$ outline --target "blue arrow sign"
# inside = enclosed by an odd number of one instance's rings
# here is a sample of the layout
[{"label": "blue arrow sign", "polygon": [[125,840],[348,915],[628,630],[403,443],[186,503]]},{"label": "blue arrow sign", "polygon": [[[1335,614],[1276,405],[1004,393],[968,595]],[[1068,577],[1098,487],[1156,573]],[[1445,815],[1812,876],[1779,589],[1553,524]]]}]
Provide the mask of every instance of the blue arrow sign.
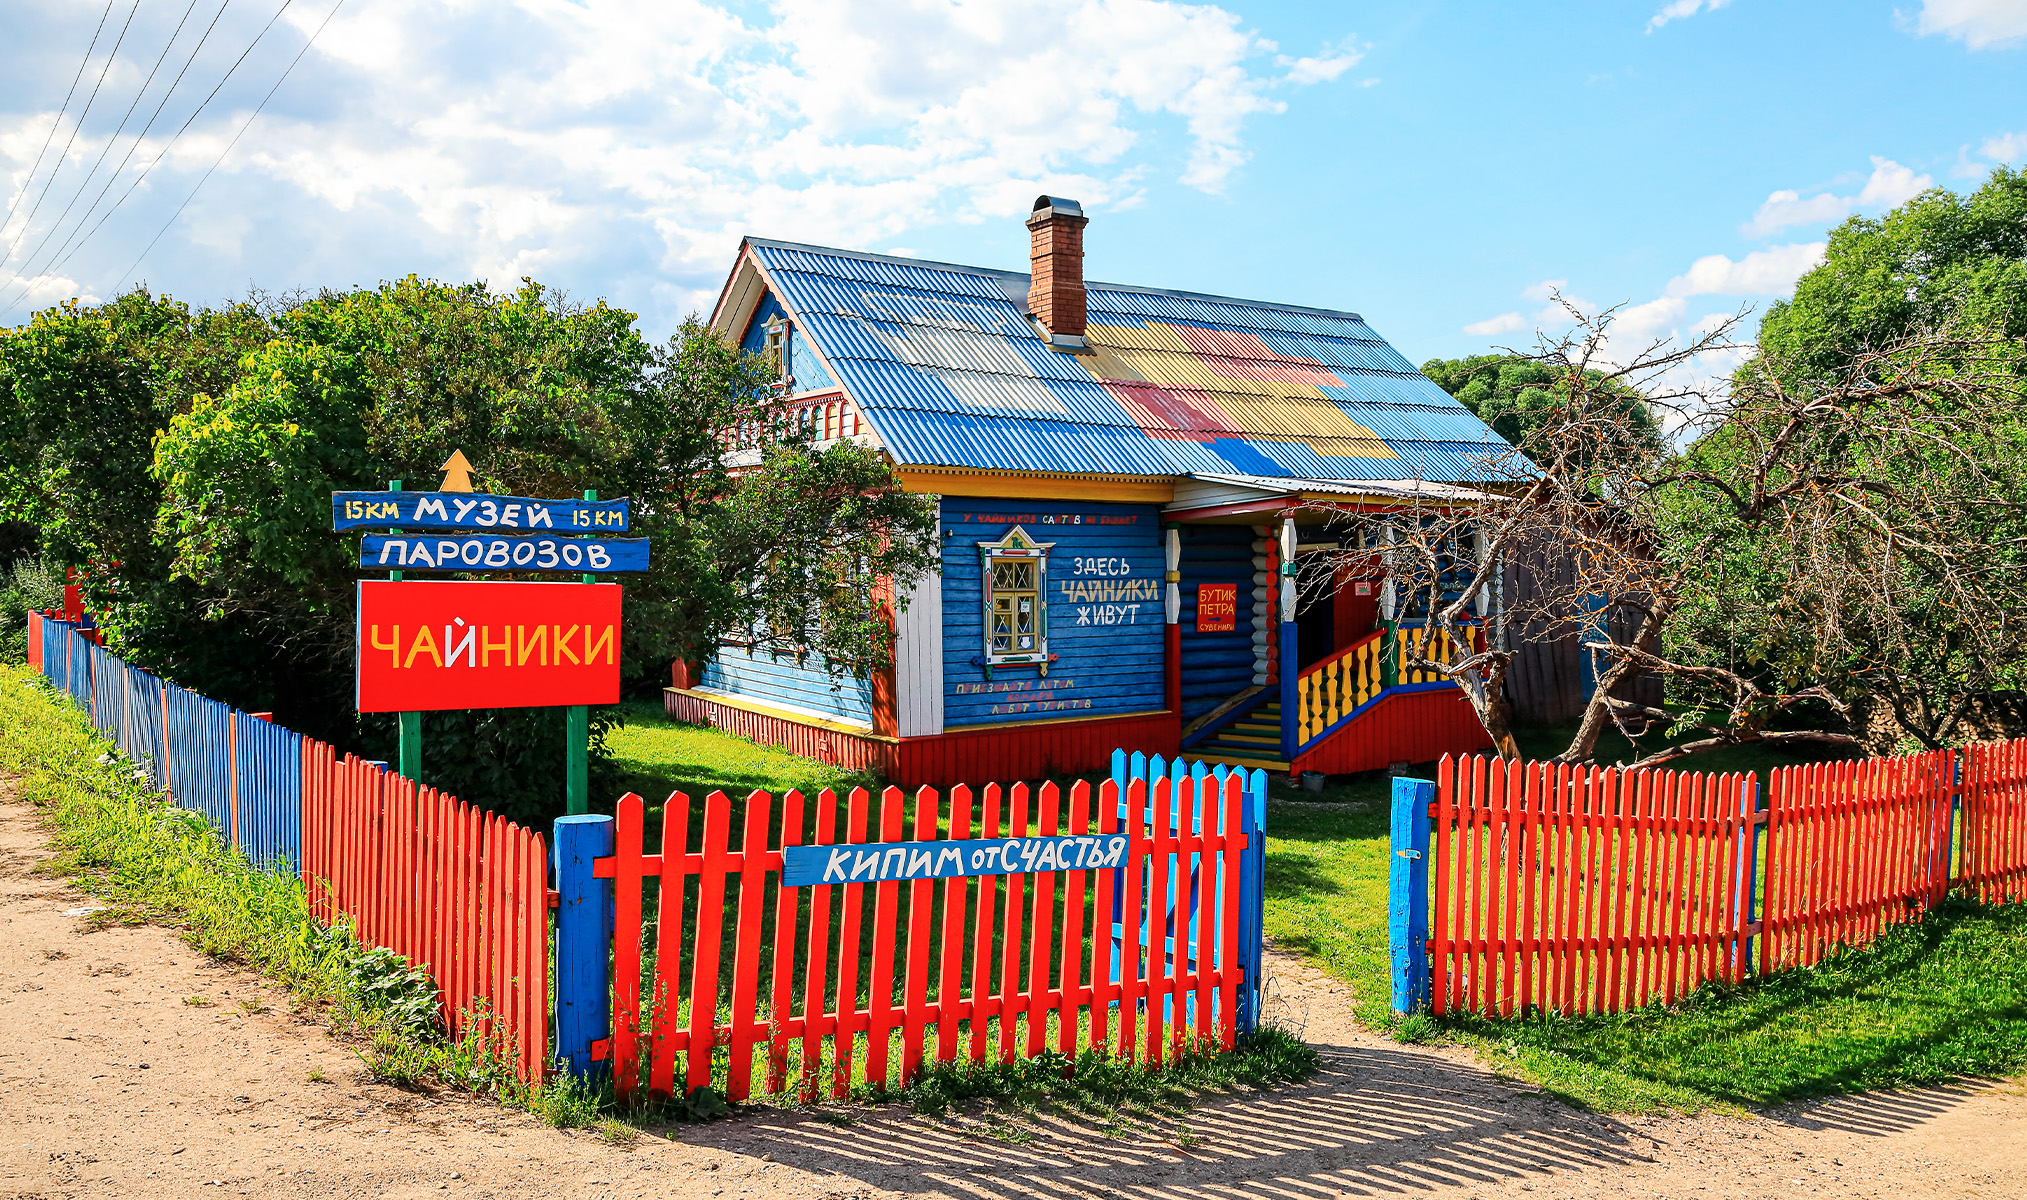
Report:
[{"label": "blue arrow sign", "polygon": [[822,846],[785,846],[782,886],[803,886],[1031,873],[1120,867],[1129,841],[1125,834],[1008,838]]},{"label": "blue arrow sign", "polygon": [[582,538],[543,536],[508,536],[493,534],[458,534],[443,536],[368,535],[362,538],[360,563],[361,567],[418,570],[548,570],[601,573],[642,572],[649,570],[649,538]]},{"label": "blue arrow sign", "polygon": [[452,492],[359,492],[333,492],[333,523],[336,530],[370,527],[395,527],[405,531],[480,530],[508,533],[527,532],[583,533],[624,532],[630,528],[630,500],[623,498],[613,500],[545,499]]}]

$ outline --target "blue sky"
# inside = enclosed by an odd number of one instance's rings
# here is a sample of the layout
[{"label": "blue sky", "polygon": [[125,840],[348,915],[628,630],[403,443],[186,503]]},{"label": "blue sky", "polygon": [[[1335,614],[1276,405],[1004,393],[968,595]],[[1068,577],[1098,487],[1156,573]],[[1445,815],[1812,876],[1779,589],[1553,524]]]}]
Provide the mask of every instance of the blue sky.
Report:
[{"label": "blue sky", "polygon": [[[0,30],[0,182],[14,215],[0,231],[0,324],[67,297],[104,298],[137,279],[191,301],[418,274],[510,285],[522,275],[634,310],[655,337],[713,299],[742,233],[1013,268],[1025,266],[1024,212],[1038,191],[1085,201],[1090,277],[1356,310],[1415,361],[1531,342],[1553,286],[1591,306],[1624,304],[1626,333],[1688,335],[1713,315],[1783,296],[1844,215],[1879,212],[1928,185],[1970,189],[1997,163],[2027,164],[2027,0],[1648,0],[1644,3],[1328,5],[1227,0],[1220,7],[1141,0],[845,0],[824,4],[566,3],[555,0],[343,0],[225,0],[9,0]],[[301,59],[257,120],[246,122],[299,51]]]}]

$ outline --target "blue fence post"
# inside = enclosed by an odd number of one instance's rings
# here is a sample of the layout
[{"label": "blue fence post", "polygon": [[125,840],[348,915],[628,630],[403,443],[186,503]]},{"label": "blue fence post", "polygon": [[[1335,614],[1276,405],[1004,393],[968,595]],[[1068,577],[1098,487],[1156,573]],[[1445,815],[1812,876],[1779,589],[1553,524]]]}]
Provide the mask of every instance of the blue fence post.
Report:
[{"label": "blue fence post", "polygon": [[1237,1032],[1242,1036],[1257,1030],[1260,1021],[1261,975],[1263,968],[1266,773],[1256,768],[1248,779],[1247,796],[1241,807],[1241,830],[1247,840],[1242,859],[1237,940],[1243,979],[1234,1013]]},{"label": "blue fence post", "polygon": [[1428,863],[1430,840],[1429,806],[1435,799],[1435,782],[1398,777],[1393,781],[1389,889],[1389,934],[1392,969],[1393,1009],[1404,1014],[1427,1008],[1430,1001],[1430,975],[1426,944],[1428,923]]},{"label": "blue fence post", "polygon": [[606,1061],[597,1043],[609,1043],[611,1029],[608,974],[613,910],[611,882],[593,877],[593,859],[614,855],[613,818],[605,815],[580,814],[556,819],[553,828],[554,880],[559,899],[555,923],[555,990],[553,1022],[555,1057],[564,1060],[571,1075],[584,1081],[592,1078],[595,1062]]},{"label": "blue fence post", "polygon": [[1950,778],[1948,787],[1940,869],[1941,878],[1936,889],[1937,901],[1946,899],[1957,873],[1957,851],[1962,814],[1963,790],[1967,774],[1966,767],[1970,749],[1953,749],[1950,753],[1949,762]]},{"label": "blue fence post", "polygon": [[1735,954],[1742,954],[1742,958],[1734,962],[1735,970],[1740,977],[1754,968],[1756,938],[1750,929],[1760,921],[1759,911],[1758,864],[1760,860],[1760,843],[1765,826],[1759,815],[1761,796],[1756,773],[1750,773],[1742,785],[1745,790],[1743,802],[1747,816],[1746,835],[1739,846],[1740,866],[1736,902],[1742,915],[1742,928],[1746,931],[1740,947],[1735,948]]}]

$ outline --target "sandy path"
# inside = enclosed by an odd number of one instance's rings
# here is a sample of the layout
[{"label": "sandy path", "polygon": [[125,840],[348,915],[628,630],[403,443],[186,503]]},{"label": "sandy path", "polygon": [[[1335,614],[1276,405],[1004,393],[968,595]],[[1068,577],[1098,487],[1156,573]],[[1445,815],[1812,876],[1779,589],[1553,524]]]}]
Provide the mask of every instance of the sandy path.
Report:
[{"label": "sandy path", "polygon": [[1834,1100],[1756,1119],[1630,1121],[1586,1115],[1503,1084],[1458,1055],[1395,1046],[1352,1028],[1338,992],[1297,962],[1278,960],[1280,1012],[1325,1051],[1327,1071],[1299,1089],[1209,1103],[1191,1117],[1192,1148],[1154,1137],[1117,1141],[1063,1126],[1019,1147],[979,1136],[979,1127],[872,1109],[847,1126],[814,1115],[774,1113],[678,1131],[622,1149],[484,1103],[414,1094],[366,1081],[352,1053],[281,1009],[280,997],[246,973],[210,964],[159,927],[84,932],[78,894],[30,871],[46,852],[26,806],[0,801],[0,1198],[98,1196],[573,1196],[876,1197],[1268,1196],[1292,1199],[1401,1193],[1433,1197],[1638,1197],[1937,1196],[2027,1197],[2027,1092],[2010,1085]]}]

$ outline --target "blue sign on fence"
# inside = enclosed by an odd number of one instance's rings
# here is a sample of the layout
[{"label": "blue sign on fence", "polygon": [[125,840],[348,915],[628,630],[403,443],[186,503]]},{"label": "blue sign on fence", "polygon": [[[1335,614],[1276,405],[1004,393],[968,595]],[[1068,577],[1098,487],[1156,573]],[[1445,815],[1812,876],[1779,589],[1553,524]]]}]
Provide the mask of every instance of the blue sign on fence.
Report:
[{"label": "blue sign on fence", "polygon": [[363,567],[439,570],[561,570],[600,573],[644,572],[649,569],[649,538],[586,538],[461,534],[439,537],[412,537],[376,534],[363,536],[359,563]]},{"label": "blue sign on fence", "polygon": [[393,527],[408,530],[493,530],[511,532],[553,531],[560,533],[624,532],[630,528],[630,502],[627,498],[605,501],[545,499],[452,492],[353,491],[333,493],[333,522],[336,530],[370,527]]},{"label": "blue sign on fence", "polygon": [[1117,867],[1123,863],[1129,838],[1123,834],[1104,835],[1006,838],[826,846],[793,846],[784,848],[783,887],[1016,874]]}]

